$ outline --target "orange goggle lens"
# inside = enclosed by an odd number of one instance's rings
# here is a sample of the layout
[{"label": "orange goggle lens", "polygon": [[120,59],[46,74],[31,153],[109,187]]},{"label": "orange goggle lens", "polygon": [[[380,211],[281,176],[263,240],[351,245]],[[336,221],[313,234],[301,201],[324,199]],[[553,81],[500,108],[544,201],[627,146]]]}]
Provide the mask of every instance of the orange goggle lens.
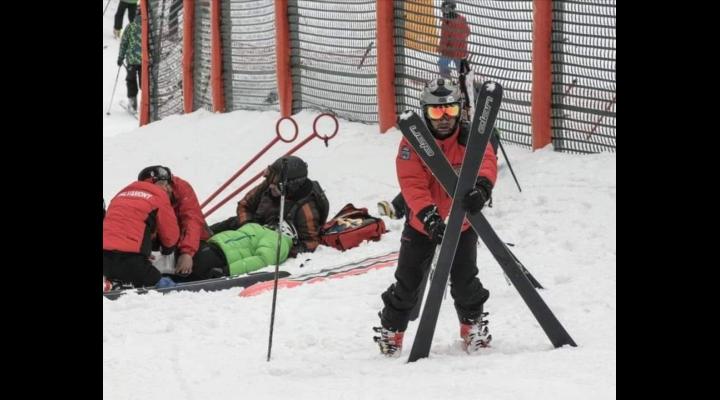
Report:
[{"label": "orange goggle lens", "polygon": [[460,108],[459,104],[455,103],[456,104],[440,105],[432,105],[426,107],[426,114],[430,119],[434,120],[438,120],[442,118],[445,113],[450,117],[455,117],[459,116]]}]

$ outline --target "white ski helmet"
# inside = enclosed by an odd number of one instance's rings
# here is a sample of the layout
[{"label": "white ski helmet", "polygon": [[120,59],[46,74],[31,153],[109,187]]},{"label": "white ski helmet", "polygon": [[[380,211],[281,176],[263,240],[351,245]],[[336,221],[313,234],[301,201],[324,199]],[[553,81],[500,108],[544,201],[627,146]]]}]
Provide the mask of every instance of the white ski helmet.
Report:
[{"label": "white ski helmet", "polygon": [[283,220],[282,224],[280,225],[280,229],[282,234],[290,237],[295,241],[298,238],[296,230],[293,225],[286,220]]},{"label": "white ski helmet", "polygon": [[455,103],[461,103],[462,99],[462,93],[458,85],[453,80],[444,78],[437,78],[427,82],[420,97],[420,103],[421,107],[428,105],[448,104]]},{"label": "white ski helmet", "polygon": [[420,99],[420,103],[424,119],[428,128],[436,139],[444,139],[452,134],[456,130],[460,120],[458,116],[449,134],[442,134],[436,131],[428,117],[426,107],[434,105],[441,105],[458,104],[461,111],[463,107],[463,99],[462,92],[457,84],[453,80],[444,78],[439,78],[428,81],[421,94]]}]

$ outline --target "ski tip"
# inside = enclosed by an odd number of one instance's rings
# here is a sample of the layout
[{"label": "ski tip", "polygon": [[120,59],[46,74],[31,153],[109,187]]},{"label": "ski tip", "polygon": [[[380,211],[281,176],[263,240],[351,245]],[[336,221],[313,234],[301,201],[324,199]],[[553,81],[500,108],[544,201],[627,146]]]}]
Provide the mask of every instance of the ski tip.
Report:
[{"label": "ski tip", "polygon": [[489,81],[484,83],[485,89],[488,92],[493,92],[500,86],[498,83],[491,81]]},{"label": "ski tip", "polygon": [[407,110],[405,111],[398,116],[399,120],[406,120],[412,117],[414,113],[412,110]]}]

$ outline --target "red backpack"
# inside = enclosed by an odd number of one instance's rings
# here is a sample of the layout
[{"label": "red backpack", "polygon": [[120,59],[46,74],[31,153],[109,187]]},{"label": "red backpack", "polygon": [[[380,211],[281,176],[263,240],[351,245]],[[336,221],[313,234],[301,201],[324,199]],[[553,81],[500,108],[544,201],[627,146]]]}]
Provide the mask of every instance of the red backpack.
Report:
[{"label": "red backpack", "polygon": [[320,239],[322,244],[344,251],[351,248],[356,247],[365,240],[379,241],[383,233],[387,232],[384,222],[381,218],[374,217],[369,214],[366,208],[356,208],[353,204],[348,203],[330,220],[322,226]]}]

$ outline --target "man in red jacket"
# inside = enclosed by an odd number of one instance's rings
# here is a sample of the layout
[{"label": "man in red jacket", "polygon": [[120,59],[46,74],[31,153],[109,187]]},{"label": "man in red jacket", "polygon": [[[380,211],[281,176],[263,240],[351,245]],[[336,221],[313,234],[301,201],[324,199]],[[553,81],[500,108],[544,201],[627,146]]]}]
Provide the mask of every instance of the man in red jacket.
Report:
[{"label": "man in red jacket", "polygon": [[[385,308],[380,312],[381,326],[373,329],[381,335],[374,338],[383,354],[390,356],[399,356],[403,338],[412,310],[422,294],[419,290],[425,273],[429,267],[437,245],[441,243],[445,228],[444,219],[448,216],[452,201],[407,140],[403,137],[396,160],[396,169],[402,195],[407,204],[406,221],[401,237],[401,246],[395,277],[397,281],[381,295]],[[484,318],[483,305],[489,296],[489,291],[484,288],[477,277],[478,271],[476,264],[477,236],[466,219],[462,226],[462,232],[450,273],[451,292],[461,327],[461,336],[469,352],[488,345],[491,339]],[[429,82],[421,95],[420,102],[427,126],[435,138],[438,145],[454,168],[458,171],[463,161],[469,128],[466,124],[460,124],[459,117],[462,108],[460,88],[451,81],[441,78]],[[492,146],[487,146],[474,188],[459,199],[466,213],[475,214],[481,210],[490,197],[497,175],[497,158]]]},{"label": "man in red jacket", "polygon": [[179,237],[179,229],[170,200],[170,190],[169,175],[149,181],[136,181],[121,190],[110,202],[103,223],[103,276],[111,280],[130,283],[135,286],[150,286],[163,287],[174,286],[174,282],[168,278],[162,277],[161,273],[153,266],[149,259],[154,241],[159,242],[163,254],[168,254],[174,251]]},{"label": "man in red jacket", "polygon": [[440,55],[438,62],[439,72],[443,78],[450,79],[451,77],[450,63],[454,62],[456,69],[460,72],[460,62],[468,57],[467,42],[470,32],[466,19],[456,11],[456,0],[444,0],[441,6],[442,16],[442,21],[440,42],[438,51]]},{"label": "man in red jacket", "polygon": [[144,168],[138,175],[138,181],[156,182],[159,177],[168,176],[170,200],[175,214],[180,231],[179,241],[177,244],[175,274],[185,277],[193,272],[193,258],[200,246],[200,241],[209,239],[210,235],[196,195],[191,185],[186,181],[177,176],[173,175],[168,167],[157,165]]}]

